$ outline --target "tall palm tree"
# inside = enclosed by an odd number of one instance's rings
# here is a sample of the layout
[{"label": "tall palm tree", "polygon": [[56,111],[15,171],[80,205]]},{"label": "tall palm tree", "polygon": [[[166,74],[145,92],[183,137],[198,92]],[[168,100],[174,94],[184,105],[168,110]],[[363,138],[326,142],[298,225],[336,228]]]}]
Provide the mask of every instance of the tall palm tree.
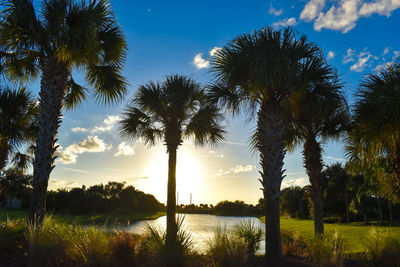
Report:
[{"label": "tall palm tree", "polygon": [[323,217],[322,190],[321,188],[323,164],[321,143],[329,139],[333,138],[337,139],[347,128],[349,120],[348,108],[344,97],[341,90],[341,86],[338,82],[337,77],[334,72],[325,62],[322,58],[314,59],[313,67],[304,71],[318,72],[321,76],[317,79],[311,81],[308,90],[297,97],[296,106],[292,111],[291,127],[288,136],[289,150],[303,143],[303,152],[304,166],[308,175],[311,185],[314,216],[314,225],[315,235],[319,235],[324,233]]},{"label": "tall palm tree", "polygon": [[354,108],[354,128],[350,131],[347,143],[347,149],[349,156],[352,160],[356,160],[362,165],[369,166],[379,164],[384,159],[388,162],[390,166],[397,178],[397,188],[400,188],[400,85],[400,63],[386,66],[375,74],[369,74],[367,78],[363,81],[360,88],[356,94],[357,99]]},{"label": "tall palm tree", "polygon": [[31,0],[10,0],[5,4],[0,23],[0,44],[2,73],[9,79],[22,82],[31,81],[40,75],[40,99],[38,123],[38,130],[34,163],[33,190],[30,213],[30,222],[40,225],[44,215],[45,201],[49,176],[54,166],[56,146],[56,136],[62,120],[62,107],[71,108],[85,100],[88,89],[76,83],[71,75],[75,71],[84,72],[87,83],[92,87],[94,96],[99,102],[108,103],[121,99],[126,92],[126,82],[121,73],[122,66],[126,55],[126,42],[120,28],[117,24],[110,8],[110,4],[105,0],[96,0],[75,2],[71,0],[44,0],[38,15]]},{"label": "tall palm tree", "polygon": [[287,135],[291,102],[295,100],[297,93],[305,89],[312,77],[306,73],[302,74],[301,69],[311,67],[312,59],[321,56],[319,47],[312,43],[307,41],[305,35],[297,40],[292,30],[288,28],[281,31],[275,31],[269,27],[249,34],[241,35],[229,43],[212,58],[212,71],[215,75],[216,81],[211,87],[212,97],[218,100],[220,104],[236,114],[242,111],[249,111],[252,117],[257,117],[257,127],[253,138],[254,146],[260,152],[260,162],[262,169],[260,181],[263,187],[266,221],[266,258],[281,259],[282,255],[280,236],[279,201],[281,183],[284,177],[283,160],[286,152],[285,145],[285,139]]},{"label": "tall palm tree", "polygon": [[[172,75],[167,77],[163,82],[150,82],[139,87],[131,104],[127,108],[122,119],[120,131],[122,136],[128,138],[141,138],[149,145],[155,145],[157,141],[162,141],[166,148],[169,156],[168,167],[167,210],[167,228],[166,241],[167,251],[173,250],[177,234],[177,226],[175,218],[176,212],[176,173],[177,151],[185,138],[193,138],[196,144],[203,145],[208,142],[213,144],[217,144],[223,140],[224,131],[219,123],[222,117],[216,105],[209,101],[205,91],[200,85],[192,79],[181,75]],[[168,253],[170,257],[169,267],[173,262],[173,253]]]},{"label": "tall palm tree", "polygon": [[36,136],[38,107],[36,103],[29,92],[22,88],[18,90],[12,90],[7,88],[0,91],[0,172],[4,172],[3,171],[9,161],[9,157],[22,159],[18,161],[23,167],[26,158],[25,154],[19,152],[19,146],[24,143],[27,144],[33,142]]}]

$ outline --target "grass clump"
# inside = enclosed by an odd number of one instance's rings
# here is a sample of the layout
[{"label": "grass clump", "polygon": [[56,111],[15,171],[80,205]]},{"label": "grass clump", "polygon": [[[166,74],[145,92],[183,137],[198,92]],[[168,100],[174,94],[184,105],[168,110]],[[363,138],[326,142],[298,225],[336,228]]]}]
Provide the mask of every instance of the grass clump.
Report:
[{"label": "grass clump", "polygon": [[221,267],[230,266],[234,267],[247,266],[253,266],[256,260],[255,255],[256,251],[259,249],[263,234],[262,230],[250,221],[245,221],[233,226],[231,229],[220,226],[215,230],[214,234],[208,243],[208,248],[207,253],[211,258],[213,265]]},{"label": "grass clump", "polygon": [[365,242],[365,246],[366,248],[365,253],[365,257],[369,265],[376,266],[386,266],[391,267],[400,266],[400,237],[394,234],[389,230],[382,230],[372,229],[369,233],[368,238],[368,242]]},{"label": "grass clump", "polygon": [[282,254],[285,256],[294,257],[298,257],[303,258],[307,256],[307,244],[305,238],[298,233],[291,230],[289,230],[281,229],[281,234]]},{"label": "grass clump", "polygon": [[344,242],[343,237],[336,231],[328,232],[321,236],[318,236],[308,239],[306,244],[309,252],[309,256],[314,266],[321,266],[327,267],[329,266],[342,267],[344,262],[345,255]]},{"label": "grass clump", "polygon": [[113,266],[129,267],[134,267],[138,266],[138,256],[140,249],[141,245],[141,241],[139,237],[127,232],[122,232],[116,231],[110,242],[110,261]]},{"label": "grass clump", "polygon": [[142,241],[140,252],[141,263],[145,266],[164,266],[167,261],[167,257],[171,258],[171,253],[175,261],[175,266],[194,266],[192,260],[197,256],[193,248],[193,243],[191,235],[183,229],[184,216],[179,216],[177,222],[177,230],[178,228],[176,243],[172,250],[167,251],[166,244],[166,232],[159,227],[147,225],[145,231]]},{"label": "grass clump", "polygon": [[0,221],[0,258],[5,259],[10,259],[16,257],[21,257],[23,254],[23,247],[25,235],[26,225],[22,219],[12,220],[8,218],[4,221]]}]

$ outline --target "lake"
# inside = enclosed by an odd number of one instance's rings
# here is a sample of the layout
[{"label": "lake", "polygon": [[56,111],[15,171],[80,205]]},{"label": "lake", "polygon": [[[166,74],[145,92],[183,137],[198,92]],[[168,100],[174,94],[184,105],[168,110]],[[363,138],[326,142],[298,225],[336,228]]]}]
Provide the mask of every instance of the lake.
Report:
[{"label": "lake", "polygon": [[[193,239],[193,242],[196,250],[204,253],[207,248],[207,243],[209,239],[213,236],[214,232],[218,226],[230,228],[234,225],[239,223],[243,221],[251,221],[257,226],[261,227],[265,232],[265,225],[258,218],[254,217],[223,216],[219,216],[206,214],[178,214],[184,217],[184,229],[190,233]],[[143,234],[146,225],[148,224],[152,226],[158,227],[164,230],[166,229],[166,215],[154,220],[150,220],[140,221],[128,226],[121,229],[130,232],[137,234]],[[264,253],[264,249],[265,247],[264,242],[262,242],[260,251],[257,252]]]}]

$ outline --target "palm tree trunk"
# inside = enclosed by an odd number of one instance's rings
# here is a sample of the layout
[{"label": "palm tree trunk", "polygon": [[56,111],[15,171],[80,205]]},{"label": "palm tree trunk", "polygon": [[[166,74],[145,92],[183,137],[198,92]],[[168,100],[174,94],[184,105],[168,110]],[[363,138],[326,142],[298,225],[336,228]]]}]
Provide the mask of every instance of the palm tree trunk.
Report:
[{"label": "palm tree trunk", "polygon": [[285,145],[286,126],[284,113],[281,107],[276,103],[266,103],[260,107],[258,114],[257,129],[258,147],[260,154],[260,161],[262,169],[261,175],[262,179],[259,179],[263,186],[264,199],[265,203],[266,245],[266,259],[280,260],[282,257],[282,253],[280,233],[280,219],[279,200],[281,193],[280,189],[282,181],[284,177],[282,168],[283,166],[283,160],[286,152]]},{"label": "palm tree trunk", "polygon": [[348,193],[346,189],[345,188],[344,199],[345,197],[346,213],[346,222],[349,223],[350,223],[350,217],[349,208]]},{"label": "palm tree trunk", "polygon": [[55,144],[57,141],[56,137],[61,121],[63,101],[67,84],[68,75],[68,71],[65,65],[54,59],[49,59],[42,71],[40,94],[40,99],[38,123],[38,133],[36,141],[36,146],[35,157],[33,165],[34,169],[33,178],[33,189],[30,206],[29,220],[32,225],[40,226],[44,217],[46,198],[49,176],[54,167],[55,158],[54,154],[57,148]]},{"label": "palm tree trunk", "polygon": [[10,148],[10,147],[7,141],[6,140],[2,140],[0,143],[0,173],[3,172],[8,162],[8,156]]},{"label": "palm tree trunk", "polygon": [[177,226],[175,217],[176,215],[176,173],[177,151],[177,147],[168,148],[169,157],[168,168],[167,203],[167,220],[166,237],[167,259],[167,266],[174,266],[174,254],[173,252],[175,248],[177,232]]},{"label": "palm tree trunk", "polygon": [[316,140],[314,135],[310,133],[305,142],[303,150],[304,165],[310,181],[312,189],[312,196],[314,216],[314,226],[315,236],[320,235],[324,233],[323,214],[322,195],[321,184],[322,162],[321,148],[319,143]]}]

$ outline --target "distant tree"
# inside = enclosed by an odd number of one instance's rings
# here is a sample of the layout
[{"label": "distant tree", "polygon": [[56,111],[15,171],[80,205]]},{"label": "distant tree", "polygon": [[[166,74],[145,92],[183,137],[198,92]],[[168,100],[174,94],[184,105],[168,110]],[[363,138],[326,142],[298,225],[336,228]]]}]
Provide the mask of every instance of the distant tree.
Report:
[{"label": "distant tree", "polygon": [[31,143],[35,140],[36,136],[38,107],[30,93],[23,88],[16,90],[7,89],[0,90],[0,172],[4,171],[10,157],[13,159],[14,166],[24,169],[28,167],[29,157],[26,153],[22,153],[18,150],[21,145],[25,144],[29,147]]},{"label": "distant tree", "polygon": [[0,206],[5,199],[13,197],[22,200],[21,207],[28,207],[30,195],[32,190],[32,175],[25,175],[21,170],[15,169],[7,169],[0,178]]},{"label": "distant tree", "polygon": [[[166,242],[167,250],[173,250],[176,242],[177,234],[177,225],[175,220],[176,208],[176,173],[177,151],[182,144],[185,138],[193,138],[196,144],[202,145],[208,142],[217,144],[223,140],[224,131],[219,123],[222,117],[217,106],[210,102],[207,97],[206,92],[199,83],[190,78],[180,75],[172,75],[167,77],[164,81],[160,83],[150,82],[139,87],[132,102],[127,108],[123,116],[121,123],[121,132],[122,136],[129,139],[134,138],[141,138],[149,145],[154,145],[157,141],[162,140],[167,149],[169,157],[168,168],[167,213],[167,225]],[[173,254],[170,252],[167,264],[172,266],[174,263]]]},{"label": "distant tree", "polygon": [[94,96],[99,102],[108,103],[121,99],[126,92],[126,80],[122,77],[121,72],[127,49],[126,41],[112,13],[110,3],[105,0],[82,1],[62,0],[43,0],[39,15],[37,14],[32,0],[10,0],[4,2],[0,23],[0,50],[1,72],[10,80],[20,82],[29,82],[40,76],[40,99],[33,179],[33,192],[29,217],[31,222],[39,227],[44,217],[46,194],[49,176],[54,166],[57,137],[58,129],[62,120],[62,107],[72,108],[84,101],[89,90],[82,86],[78,85],[72,77],[74,71],[83,71],[88,84],[94,88]]},{"label": "distant tree", "polygon": [[286,188],[281,196],[281,213],[284,214],[288,215],[292,218],[296,218],[296,213],[299,214],[299,211],[304,217],[303,202],[304,197],[305,193],[304,191],[301,187],[295,186],[297,187],[292,187]]}]

